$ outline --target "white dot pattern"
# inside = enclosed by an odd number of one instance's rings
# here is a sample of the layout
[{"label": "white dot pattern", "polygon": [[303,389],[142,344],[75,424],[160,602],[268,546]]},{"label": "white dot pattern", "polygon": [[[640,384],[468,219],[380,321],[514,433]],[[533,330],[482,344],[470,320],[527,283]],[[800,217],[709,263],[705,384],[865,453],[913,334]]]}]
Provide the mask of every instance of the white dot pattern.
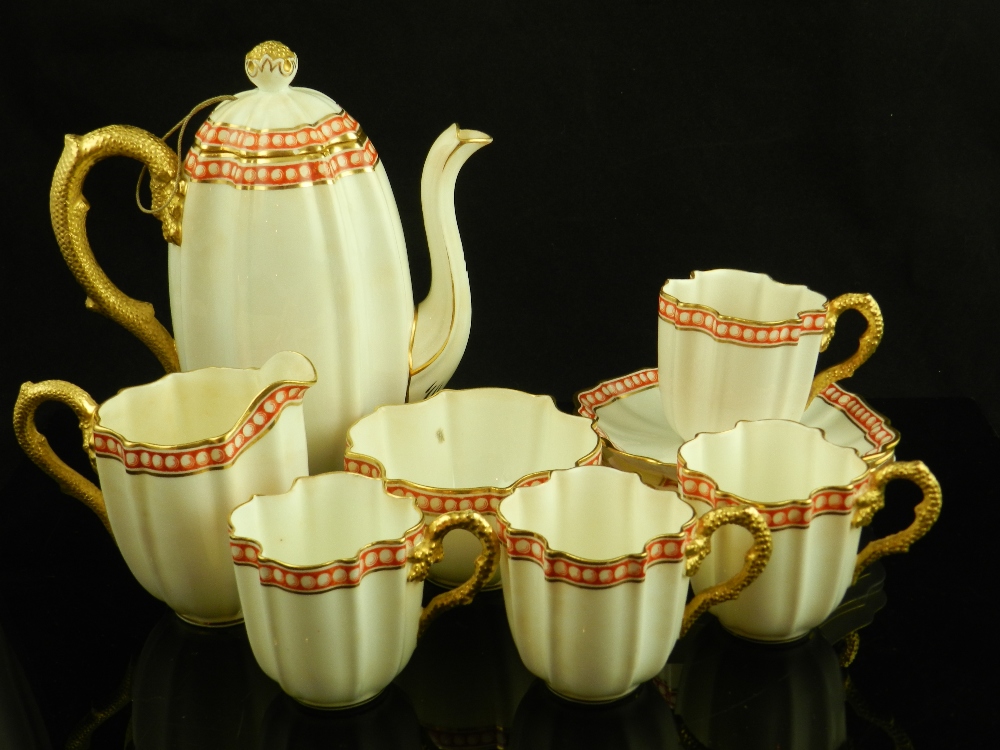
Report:
[{"label": "white dot pattern", "polygon": [[[344,112],[293,130],[268,133],[245,129],[216,130],[208,121],[197,132],[195,142],[184,164],[184,169],[191,181],[224,183],[240,189],[272,189],[321,183],[332,183],[344,176],[373,169],[379,159],[377,151],[354,119]],[[282,167],[269,169],[257,163],[261,157],[273,158],[278,156],[295,159]]]},{"label": "white dot pattern", "polygon": [[800,312],[797,318],[774,324],[750,321],[735,321],[731,319],[721,319],[716,312],[707,312],[681,302],[662,292],[659,299],[659,318],[679,329],[701,331],[722,342],[738,342],[743,345],[769,347],[795,344],[803,334],[821,334],[827,317],[824,310]]},{"label": "white dot pattern", "polygon": [[541,567],[547,580],[562,581],[588,588],[605,588],[630,581],[644,580],[646,571],[650,566],[662,563],[678,563],[684,560],[684,551],[696,528],[696,524],[692,523],[686,529],[674,534],[662,535],[647,543],[644,551],[625,560],[603,561],[588,563],[564,560],[562,553],[554,552],[547,548],[541,538],[529,532],[512,530],[499,518],[498,536],[502,547],[513,560],[531,561]]},{"label": "white dot pattern", "polygon": [[304,594],[315,594],[334,589],[358,585],[368,573],[385,569],[397,569],[406,565],[409,551],[423,539],[424,525],[420,524],[404,538],[390,543],[381,543],[367,550],[356,559],[336,562],[330,565],[302,570],[293,570],[277,561],[260,561],[261,545],[254,540],[230,539],[230,548],[234,564],[256,567],[261,584]]},{"label": "white dot pattern", "polygon": [[254,437],[259,438],[270,424],[277,420],[285,406],[300,403],[308,387],[299,386],[290,389],[287,385],[280,385],[259,400],[256,409],[225,438],[220,440],[217,446],[186,449],[180,448],[163,450],[140,444],[128,442],[125,446],[107,433],[100,433],[100,426],[95,429],[92,445],[97,457],[115,459],[124,463],[129,473],[144,473],[165,476],[180,476],[214,468],[220,468],[234,462],[242,452],[255,442]]},{"label": "white dot pattern", "polygon": [[[851,486],[836,492],[830,488],[818,489],[811,497],[763,507],[757,509],[773,532],[788,528],[807,528],[813,518],[821,515],[832,514],[844,515],[850,513],[858,496],[867,488],[870,478],[867,473]],[[722,507],[739,506],[746,503],[719,489],[712,479],[688,468],[682,461],[677,464],[678,482],[681,495],[686,501],[707,504],[713,509]]]}]

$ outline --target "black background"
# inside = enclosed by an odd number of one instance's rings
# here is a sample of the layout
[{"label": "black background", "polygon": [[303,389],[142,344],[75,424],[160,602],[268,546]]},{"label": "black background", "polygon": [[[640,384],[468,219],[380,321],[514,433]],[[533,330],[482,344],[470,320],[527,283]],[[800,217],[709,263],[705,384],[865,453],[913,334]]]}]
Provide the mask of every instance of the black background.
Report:
[{"label": "black background", "polygon": [[[120,327],[83,308],[84,295],[65,267],[48,222],[48,185],[65,135],[123,122],[163,134],[200,100],[249,88],[241,61],[255,43],[271,37],[287,43],[301,58],[296,84],[323,90],[360,121],[378,150],[392,182],[407,236],[416,299],[422,298],[429,281],[418,188],[423,157],[436,135],[452,122],[492,134],[495,141],[465,165],[455,195],[473,293],[473,328],[465,358],[451,386],[501,385],[552,395],[565,404],[576,390],[656,362],[656,295],[664,279],[719,266],[765,271],[782,281],[804,283],[828,296],[866,290],[880,302],[887,325],[882,347],[850,386],[864,396],[970,395],[1000,424],[995,297],[1000,277],[1000,16],[995,3],[906,1],[825,3],[721,1],[692,3],[339,3],[242,0],[238,3],[20,3],[7,13],[2,32],[7,68],[1,90],[7,178],[3,180],[5,297],[8,320],[0,403],[12,404],[21,380],[68,379],[102,401],[120,388],[154,379],[161,373],[156,359]],[[132,197],[139,165],[118,158],[96,168],[86,183],[91,241],[100,262],[125,293],[152,303],[169,326],[165,249],[157,220],[138,213]],[[827,360],[845,357],[861,324],[845,320]]]},{"label": "black background", "polygon": [[[392,183],[406,232],[417,300],[429,284],[418,188],[423,157],[436,135],[452,122],[489,133],[495,142],[471,159],[459,178],[455,199],[473,292],[473,327],[466,356],[449,386],[499,385],[552,394],[567,408],[573,392],[656,362],[655,297],[664,279],[727,266],[767,272],[781,281],[804,283],[830,297],[849,291],[871,292],[881,304],[887,331],[880,349],[847,386],[869,398],[970,396],[999,425],[996,295],[1000,278],[1000,7],[991,2],[901,0],[810,3],[801,0],[601,3],[490,2],[336,3],[243,0],[226,4],[141,2],[21,3],[5,10],[0,35],[5,62],[0,89],[0,133],[4,148],[2,277],[6,323],[0,383],[0,410],[12,407],[20,381],[59,378],[76,382],[101,402],[122,387],[150,381],[163,373],[154,357],[123,329],[83,308],[84,294],[65,267],[48,222],[48,187],[65,135],[123,122],[163,134],[203,98],[250,88],[242,69],[243,55],[259,41],[278,38],[299,54],[297,85],[321,89],[360,121],[377,148]],[[122,159],[105,162],[88,177],[89,235],[99,261],[124,292],[152,303],[169,327],[165,250],[158,222],[137,212],[132,195],[140,166]],[[86,466],[69,412],[53,407],[40,411],[39,426],[74,466]],[[33,513],[55,527],[82,522],[87,510],[43,498]],[[6,428],[0,431],[0,480],[30,471]],[[825,363],[846,357],[862,325],[846,316]],[[940,415],[923,444],[961,441]]]}]

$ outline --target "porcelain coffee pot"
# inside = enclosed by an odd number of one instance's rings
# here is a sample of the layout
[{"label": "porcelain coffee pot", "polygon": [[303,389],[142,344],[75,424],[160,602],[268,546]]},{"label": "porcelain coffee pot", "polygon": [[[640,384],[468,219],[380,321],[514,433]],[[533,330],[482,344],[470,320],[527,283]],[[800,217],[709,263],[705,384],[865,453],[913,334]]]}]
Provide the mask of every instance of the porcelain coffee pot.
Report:
[{"label": "porcelain coffee pot", "polygon": [[[424,164],[421,192],[433,279],[427,298],[415,309],[401,223],[384,166],[366,132],[340,105],[316,90],[290,86],[299,66],[297,56],[282,43],[261,43],[245,57],[245,71],[256,87],[218,105],[197,132],[194,144],[184,160],[162,139],[134,126],[112,125],[78,137],[69,134],[51,186],[50,207],[54,231],[68,265],[87,294],[87,306],[123,325],[151,349],[168,372],[215,366],[249,368],[281,350],[301,351],[313,361],[320,376],[305,413],[311,474],[342,468],[346,432],[351,423],[383,404],[422,400],[444,386],[464,353],[471,325],[471,297],[452,196],[458,171],[471,154],[492,140],[483,133],[451,126],[435,141]],[[123,294],[98,266],[87,240],[85,221],[88,205],[81,189],[94,163],[119,154],[142,162],[150,172],[153,214],[161,221],[168,249],[171,318],[176,342],[155,317],[152,306]]]}]

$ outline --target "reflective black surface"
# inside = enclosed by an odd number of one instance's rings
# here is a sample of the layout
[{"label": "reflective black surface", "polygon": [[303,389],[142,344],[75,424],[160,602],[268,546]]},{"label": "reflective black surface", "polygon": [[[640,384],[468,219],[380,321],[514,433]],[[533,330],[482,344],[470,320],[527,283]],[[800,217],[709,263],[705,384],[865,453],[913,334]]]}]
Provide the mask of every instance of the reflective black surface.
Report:
[{"label": "reflective black surface", "polygon": [[[242,626],[209,631],[184,624],[137,586],[97,519],[25,461],[4,489],[4,583],[0,593],[0,748],[267,748],[408,747],[523,748],[839,748],[957,747],[979,742],[998,729],[990,691],[979,688],[992,653],[994,580],[992,511],[998,500],[994,471],[1000,457],[1000,444],[973,403],[962,400],[882,400],[872,403],[902,430],[899,459],[922,458],[937,475],[944,489],[944,511],[936,527],[908,553],[874,567],[825,625],[805,640],[780,646],[748,643],[729,635],[708,615],[680,642],[659,677],[620,702],[594,708],[566,702],[551,693],[518,662],[499,592],[484,593],[471,607],[449,613],[433,625],[399,679],[375,701],[347,712],[314,711],[291,702],[255,665]],[[880,536],[908,523],[917,492],[897,482],[871,533]]]}]

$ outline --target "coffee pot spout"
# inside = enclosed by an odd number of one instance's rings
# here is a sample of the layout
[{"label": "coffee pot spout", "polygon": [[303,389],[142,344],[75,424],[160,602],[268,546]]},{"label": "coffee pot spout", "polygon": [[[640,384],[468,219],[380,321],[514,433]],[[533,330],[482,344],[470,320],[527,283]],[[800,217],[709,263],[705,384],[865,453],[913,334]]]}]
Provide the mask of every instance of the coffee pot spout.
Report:
[{"label": "coffee pot spout", "polygon": [[454,190],[459,171],[469,157],[482,147],[492,142],[491,137],[479,131],[460,129],[456,123],[437,138],[426,159],[421,182],[421,197],[432,272],[431,288],[427,296],[417,307],[412,324],[410,347],[410,376],[407,398],[410,402],[423,400],[442,388],[454,372],[466,348],[471,327],[471,294],[460,234],[455,213]]}]

